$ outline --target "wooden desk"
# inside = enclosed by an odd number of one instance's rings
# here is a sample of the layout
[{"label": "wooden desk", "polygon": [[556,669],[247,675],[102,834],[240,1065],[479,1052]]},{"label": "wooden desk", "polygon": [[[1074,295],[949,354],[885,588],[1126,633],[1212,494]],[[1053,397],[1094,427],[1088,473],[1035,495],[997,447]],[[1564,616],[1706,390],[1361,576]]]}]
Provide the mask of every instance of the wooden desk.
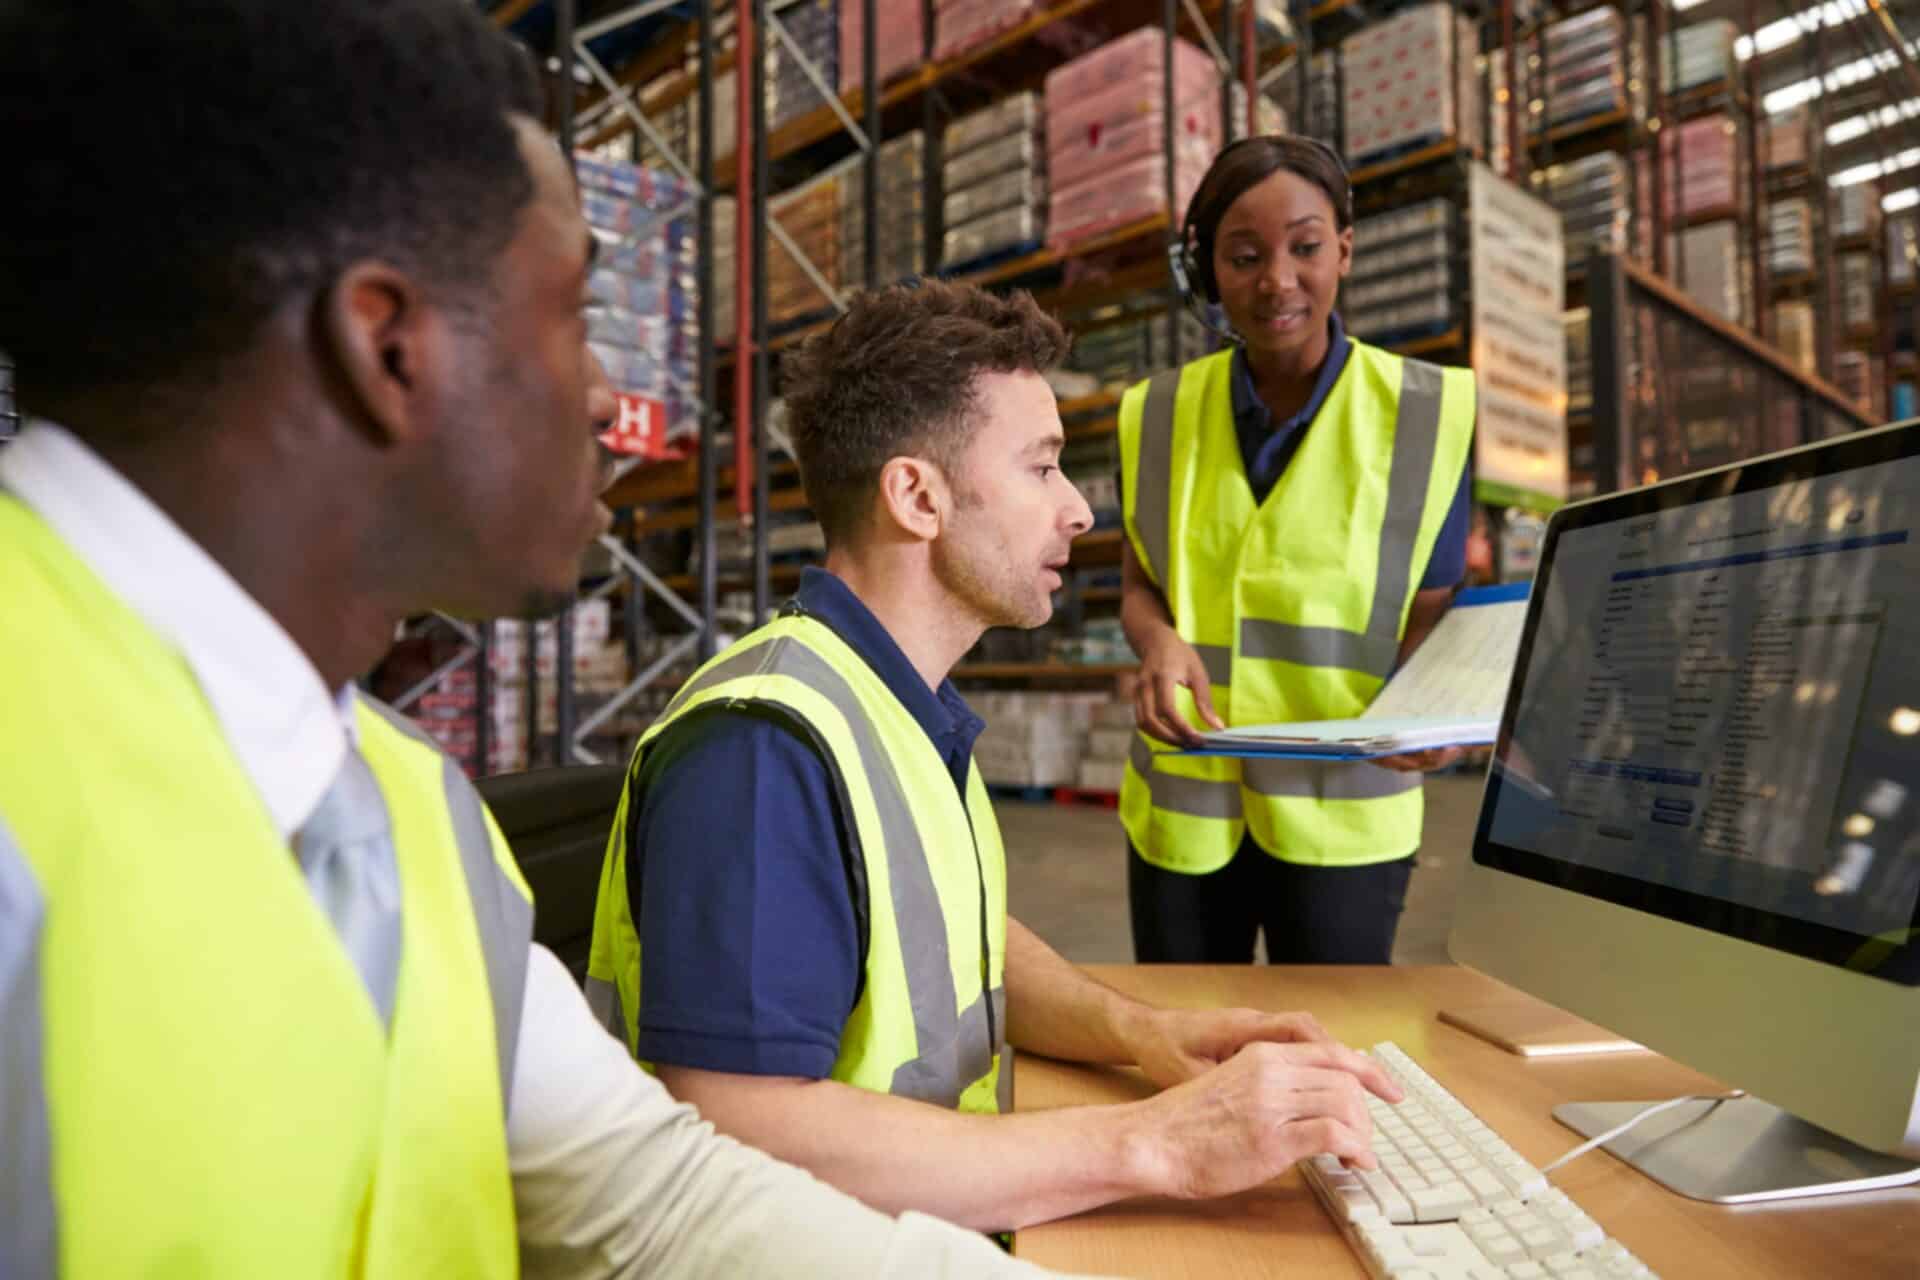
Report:
[{"label": "wooden desk", "polygon": [[[1489,1003],[1513,994],[1500,983],[1460,968],[1111,967],[1091,968],[1102,981],[1160,1005],[1193,1007],[1228,1005],[1312,1011],[1335,1036],[1359,1048],[1394,1040],[1535,1165],[1544,1165],[1581,1140],[1550,1117],[1560,1101],[1656,1099],[1723,1086],[1652,1052],[1523,1060],[1436,1019],[1439,1007]],[[1709,1205],[1676,1196],[1599,1150],[1557,1171],[1552,1181],[1666,1280],[1696,1277],[1920,1277],[1920,1188],[1738,1208]],[[1297,1172],[1262,1188],[1217,1202],[1135,1201],[1017,1233],[1015,1253],[1050,1268],[1114,1276],[1224,1280],[1267,1276],[1364,1277],[1366,1273]],[[1152,1090],[1135,1072],[1073,1066],[1022,1056],[1016,1065],[1016,1105],[1023,1110],[1140,1098]]]}]

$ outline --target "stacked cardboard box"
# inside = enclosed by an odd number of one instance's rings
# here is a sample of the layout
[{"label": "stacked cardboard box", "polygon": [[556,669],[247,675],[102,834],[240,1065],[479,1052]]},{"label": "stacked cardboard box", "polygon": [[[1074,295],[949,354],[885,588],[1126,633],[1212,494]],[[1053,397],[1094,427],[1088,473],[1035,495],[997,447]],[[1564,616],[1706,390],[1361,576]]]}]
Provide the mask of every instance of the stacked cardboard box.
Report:
[{"label": "stacked cardboard box", "polygon": [[[526,743],[522,723],[514,720],[508,733],[503,735],[497,721],[491,728],[488,759],[483,763],[478,759],[480,723],[477,674],[472,665],[442,675],[408,709],[407,715],[472,777],[526,768]],[[492,701],[494,708],[507,711],[497,687]]]},{"label": "stacked cardboard box", "polygon": [[1772,341],[1796,369],[1809,376],[1817,376],[1818,370],[1817,335],[1813,303],[1798,299],[1780,302],[1774,306],[1772,316]]},{"label": "stacked cardboard box", "polygon": [[[844,279],[841,237],[841,215],[844,179],[849,171],[863,161],[858,154],[839,163],[797,187],[775,196],[768,203],[768,211],[827,286],[838,289]],[[833,308],[833,301],[788,249],[770,234],[767,243],[767,303],[769,323],[778,325]]]},{"label": "stacked cardboard box", "polygon": [[1042,98],[1028,90],[953,121],[943,134],[944,170],[943,263],[952,266],[1039,243],[1043,235],[1046,185]]},{"label": "stacked cardboard box", "polygon": [[1534,190],[1561,214],[1565,233],[1565,259],[1570,265],[1582,263],[1592,252],[1626,252],[1628,245],[1632,209],[1628,171],[1624,160],[1618,153],[1602,152],[1566,164],[1554,165],[1533,175]]},{"label": "stacked cardboard box", "polygon": [[1810,273],[1813,269],[1813,215],[1811,201],[1796,197],[1769,204],[1766,211],[1767,225],[1766,244],[1768,273],[1771,278],[1791,277]]},{"label": "stacked cardboard box", "polygon": [[[1075,342],[1067,363],[1071,370],[1087,373],[1108,389],[1124,388],[1173,363],[1170,358],[1172,329],[1166,312],[1084,332],[1074,326]],[[1177,313],[1183,359],[1190,359],[1211,349],[1212,339],[1195,318],[1184,311]]]},{"label": "stacked cardboard box", "polygon": [[1912,286],[1916,279],[1916,264],[1920,262],[1920,216],[1908,210],[1885,218],[1885,230],[1888,282],[1895,286]]},{"label": "stacked cardboard box", "polygon": [[1876,319],[1875,265],[1871,252],[1852,250],[1835,254],[1836,313],[1843,331],[1858,332],[1873,329]]},{"label": "stacked cardboard box", "polygon": [[1709,311],[1737,324],[1750,324],[1752,297],[1745,247],[1745,236],[1738,224],[1729,220],[1702,224],[1668,236],[1668,259],[1675,282]]},{"label": "stacked cardboard box", "polygon": [[1832,235],[1835,239],[1874,238],[1881,232],[1882,209],[1878,183],[1866,182],[1833,188],[1831,197]]},{"label": "stacked cardboard box", "polygon": [[[527,768],[532,740],[557,733],[558,622],[550,618],[533,624],[511,619],[490,623],[488,660],[492,689],[490,715],[490,772]],[[632,672],[623,643],[613,635],[611,602],[604,599],[583,601],[572,610],[573,683],[577,714],[583,719],[627,684]],[[533,654],[538,706],[534,707],[532,730],[529,734],[527,672],[529,647]]]},{"label": "stacked cardboard box", "polygon": [[1335,50],[1324,50],[1313,54],[1308,82],[1308,98],[1303,128],[1306,135],[1336,147],[1342,146],[1345,138],[1341,117],[1341,107],[1343,98],[1339,56]]},{"label": "stacked cardboard box", "polygon": [[[1035,126],[1019,124],[1016,129],[981,141],[975,131],[963,137],[966,148],[957,155],[947,152],[947,197],[959,196],[945,222],[947,233],[941,244],[941,263],[954,268],[1004,253],[1039,246],[1047,221],[1037,199],[1004,201],[1007,188],[1032,196],[1044,188],[1047,146]],[[997,205],[984,212],[974,205]]]},{"label": "stacked cardboard box", "polygon": [[1143,28],[1049,72],[1045,84],[1045,126],[1051,197],[1046,239],[1055,247],[1072,244],[1159,213],[1178,221],[1221,141],[1219,72],[1209,56],[1184,40],[1176,40],[1173,53],[1174,150],[1172,210],[1168,200],[1168,160],[1164,153],[1166,39],[1157,25]]},{"label": "stacked cardboard box", "polygon": [[1534,131],[1542,131],[1559,125],[1628,108],[1629,104],[1629,32],[1618,10],[1602,6],[1549,25],[1544,34],[1545,51],[1541,90],[1532,105]]},{"label": "stacked cardboard box", "polygon": [[1671,33],[1663,43],[1661,60],[1663,89],[1669,94],[1730,80],[1736,67],[1735,51],[1736,31],[1734,22],[1729,19],[1716,19],[1692,24]]},{"label": "stacked cardboard box", "polygon": [[714,332],[710,337],[714,343],[731,343],[736,336],[737,262],[737,200],[731,195],[715,195],[712,202],[713,278],[714,298],[712,312]]},{"label": "stacked cardboard box", "polygon": [[656,407],[667,423],[666,438],[672,439],[698,431],[689,396],[698,356],[692,268],[695,251],[691,190],[673,174],[581,155],[576,161],[583,213],[601,248],[590,287],[599,305],[589,321],[589,342],[617,392]]},{"label": "stacked cardboard box", "polygon": [[[1667,226],[1680,217],[1692,218],[1738,208],[1745,202],[1745,159],[1740,123],[1725,114],[1705,116],[1661,131],[1659,149],[1663,163],[1661,201]],[[1636,151],[1639,211],[1644,219],[1652,218],[1652,172],[1647,150]]]},{"label": "stacked cardboard box", "polygon": [[936,0],[934,58],[942,60],[958,56],[986,43],[995,36],[1023,22],[1036,11],[1034,0]]},{"label": "stacked cardboard box", "polygon": [[1407,8],[1362,28],[1341,45],[1345,149],[1349,163],[1360,164],[1387,153],[1454,136],[1469,147],[1479,148],[1483,133],[1476,66],[1478,31],[1472,20],[1449,3],[1428,3]]},{"label": "stacked cardboard box", "polygon": [[[883,143],[879,148],[876,210],[878,244],[875,285],[883,285],[922,272],[926,258],[926,146],[924,132],[915,130]],[[849,285],[864,283],[866,228],[864,193],[867,172],[864,162],[848,170],[843,181],[841,214],[842,282]]]},{"label": "stacked cardboard box", "polygon": [[1096,706],[1087,732],[1076,783],[1081,790],[1116,793],[1120,790],[1135,735],[1133,708],[1129,698],[1115,697]]},{"label": "stacked cardboard box", "polygon": [[1808,166],[1812,139],[1810,114],[1805,107],[1797,107],[1789,111],[1768,117],[1762,133],[1763,165],[1769,171]]},{"label": "stacked cardboard box", "polygon": [[1459,237],[1452,204],[1442,196],[1359,221],[1355,229],[1354,267],[1343,290],[1342,313],[1350,332],[1357,337],[1372,339],[1446,329],[1457,319],[1454,303]]},{"label": "stacked cardboard box", "polygon": [[[1290,132],[1288,111],[1264,91],[1254,96],[1254,107],[1257,118],[1252,133],[1259,135],[1269,135]],[[1229,106],[1232,131],[1243,135],[1247,132],[1248,102],[1245,86],[1236,80],[1228,83]]]},{"label": "stacked cardboard box", "polygon": [[1864,412],[1874,425],[1885,420],[1883,363],[1880,358],[1861,351],[1846,350],[1836,353],[1834,385]]},{"label": "stacked cardboard box", "polygon": [[[883,86],[920,63],[924,48],[925,32],[921,0],[876,0],[876,41],[875,56],[877,82]],[[861,0],[842,0],[840,9],[839,86],[843,92],[859,87],[862,81],[864,50],[864,6]]]},{"label": "stacked cardboard box", "polygon": [[[799,0],[773,15],[785,28],[792,42],[827,87],[839,84],[841,40],[838,0]],[[767,113],[770,128],[779,128],[806,113],[826,105],[825,96],[785,42],[774,37],[770,30],[765,37]]]},{"label": "stacked cardboard box", "polygon": [[1566,311],[1562,317],[1567,354],[1567,412],[1572,414],[1590,411],[1592,407],[1591,330],[1589,308],[1582,307]]},{"label": "stacked cardboard box", "polygon": [[988,784],[1029,787],[1077,786],[1086,733],[1108,695],[1050,692],[1042,693],[992,693],[976,695],[969,700],[973,709],[986,723],[975,745],[974,758],[982,777]]}]

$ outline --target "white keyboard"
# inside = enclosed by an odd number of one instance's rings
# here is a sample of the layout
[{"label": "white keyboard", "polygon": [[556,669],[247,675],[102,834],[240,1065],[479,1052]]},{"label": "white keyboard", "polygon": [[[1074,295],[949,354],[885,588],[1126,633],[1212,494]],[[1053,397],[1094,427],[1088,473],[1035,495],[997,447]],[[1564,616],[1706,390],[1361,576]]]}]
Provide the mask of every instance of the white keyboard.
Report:
[{"label": "white keyboard", "polygon": [[1645,1280],[1654,1274],[1570,1200],[1396,1045],[1382,1042],[1370,1052],[1377,1063],[1403,1087],[1407,1099],[1397,1106],[1369,1096],[1378,1171],[1348,1170],[1336,1157],[1322,1156],[1302,1166],[1305,1177],[1377,1280]]}]

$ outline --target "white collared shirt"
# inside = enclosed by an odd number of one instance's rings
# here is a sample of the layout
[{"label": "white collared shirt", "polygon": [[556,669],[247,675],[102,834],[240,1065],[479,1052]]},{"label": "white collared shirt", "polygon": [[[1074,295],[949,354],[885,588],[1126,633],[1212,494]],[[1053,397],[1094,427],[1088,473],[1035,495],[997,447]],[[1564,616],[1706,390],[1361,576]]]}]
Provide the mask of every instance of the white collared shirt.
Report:
[{"label": "white collared shirt", "polygon": [[[913,1213],[893,1220],[762,1154],[717,1136],[691,1107],[675,1102],[596,1021],[563,965],[537,945],[530,956],[507,1121],[507,1136],[524,1273],[529,1276],[1035,1276],[1043,1273],[1006,1257],[983,1237]],[[312,662],[267,611],[150,499],[69,431],[36,422],[0,452],[0,485],[26,504],[188,664],[239,762],[284,839],[304,825],[337,775],[352,741],[353,688],[328,692]]]}]

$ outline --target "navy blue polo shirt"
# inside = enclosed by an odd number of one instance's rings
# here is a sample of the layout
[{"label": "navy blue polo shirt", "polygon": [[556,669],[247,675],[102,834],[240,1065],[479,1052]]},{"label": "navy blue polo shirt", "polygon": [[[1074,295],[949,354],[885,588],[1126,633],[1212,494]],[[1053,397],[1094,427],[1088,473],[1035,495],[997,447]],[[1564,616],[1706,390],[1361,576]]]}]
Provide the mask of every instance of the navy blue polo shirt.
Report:
[{"label": "navy blue polo shirt", "polygon": [[[1350,357],[1352,346],[1337,312],[1329,317],[1329,349],[1307,401],[1298,413],[1277,423],[1258,391],[1243,347],[1237,347],[1232,358],[1231,389],[1236,432],[1245,470],[1256,505],[1264,502],[1298,448],[1307,428],[1318,415]],[[1471,517],[1470,467],[1464,472],[1420,584],[1420,589],[1451,588],[1463,579]]]},{"label": "navy blue polo shirt", "polygon": [[[648,1061],[731,1073],[826,1078],[835,1063],[863,964],[847,874],[849,815],[840,812],[826,758],[785,719],[732,709],[679,722],[651,745],[638,777],[640,812],[629,828],[628,883],[640,889],[635,917],[643,953],[638,1051]],[[933,742],[963,796],[975,742],[983,726],[948,680],[931,690],[881,623],[842,580],[822,569],[806,569],[795,598],[800,608],[828,626],[878,674]]]}]

